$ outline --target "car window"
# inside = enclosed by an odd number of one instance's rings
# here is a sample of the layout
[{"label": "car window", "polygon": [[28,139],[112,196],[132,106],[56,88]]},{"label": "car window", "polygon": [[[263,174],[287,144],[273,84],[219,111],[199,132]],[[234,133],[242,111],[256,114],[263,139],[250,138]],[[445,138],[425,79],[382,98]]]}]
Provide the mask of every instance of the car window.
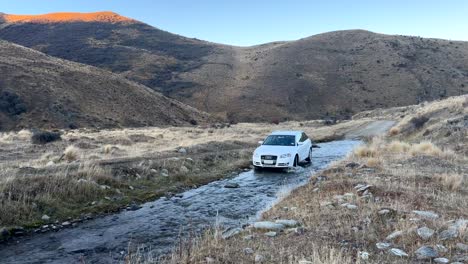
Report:
[{"label": "car window", "polygon": [[264,145],[287,146],[295,146],[295,136],[293,135],[269,135],[265,140],[263,144]]}]

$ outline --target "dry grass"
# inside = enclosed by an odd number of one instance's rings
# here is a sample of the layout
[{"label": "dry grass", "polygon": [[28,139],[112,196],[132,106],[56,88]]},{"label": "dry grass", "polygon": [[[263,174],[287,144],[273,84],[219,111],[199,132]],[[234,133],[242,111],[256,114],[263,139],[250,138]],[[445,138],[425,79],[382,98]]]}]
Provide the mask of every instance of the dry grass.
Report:
[{"label": "dry grass", "polygon": [[445,173],[441,174],[438,174],[434,176],[435,180],[439,182],[443,187],[451,191],[456,191],[461,189],[463,184],[465,180],[463,175],[462,174],[452,173]]},{"label": "dry grass", "polygon": [[65,159],[68,163],[69,162],[75,161],[79,159],[80,151],[78,148],[72,145],[70,146],[69,146],[64,150],[63,155],[64,161]]},{"label": "dry grass", "polygon": [[393,127],[389,130],[388,135],[391,136],[395,136],[399,134],[400,133],[400,129],[397,127]]}]

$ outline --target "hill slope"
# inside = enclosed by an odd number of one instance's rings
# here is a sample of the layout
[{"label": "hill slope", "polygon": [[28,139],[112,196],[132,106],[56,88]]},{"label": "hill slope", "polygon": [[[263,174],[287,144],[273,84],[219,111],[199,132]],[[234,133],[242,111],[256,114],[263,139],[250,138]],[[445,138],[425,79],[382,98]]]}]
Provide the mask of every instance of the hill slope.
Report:
[{"label": "hill slope", "polygon": [[4,130],[24,128],[59,128],[89,126],[94,127],[136,126],[151,125],[175,125],[188,123],[192,120],[201,121],[208,119],[208,115],[174,100],[168,98],[142,85],[130,81],[120,76],[98,68],[51,57],[37,51],[0,40],[0,107],[0,130]]},{"label": "hill slope", "polygon": [[357,112],[378,107],[389,107],[413,104],[426,100],[431,100],[468,93],[468,43],[415,37],[383,35],[361,30],[340,31],[321,34],[292,42],[279,42],[244,48],[216,44],[183,37],[166,32],[137,21],[124,18],[108,21],[101,19],[87,20],[83,14],[63,21],[42,18],[8,20],[8,15],[3,16],[4,23],[0,24],[0,38],[42,51],[51,55],[104,68],[141,83],[197,108],[235,121],[253,121],[279,119],[306,119],[329,116],[347,117]]}]

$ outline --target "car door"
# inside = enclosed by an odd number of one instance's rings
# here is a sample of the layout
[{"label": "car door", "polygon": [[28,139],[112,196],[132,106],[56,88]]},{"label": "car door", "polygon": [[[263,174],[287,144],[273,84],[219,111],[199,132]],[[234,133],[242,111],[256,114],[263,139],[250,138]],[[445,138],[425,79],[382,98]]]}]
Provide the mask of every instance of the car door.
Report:
[{"label": "car door", "polygon": [[299,142],[300,142],[298,151],[300,156],[300,160],[302,160],[306,159],[309,153],[309,148],[307,142],[308,137],[307,136],[305,133],[302,133],[300,137]]}]

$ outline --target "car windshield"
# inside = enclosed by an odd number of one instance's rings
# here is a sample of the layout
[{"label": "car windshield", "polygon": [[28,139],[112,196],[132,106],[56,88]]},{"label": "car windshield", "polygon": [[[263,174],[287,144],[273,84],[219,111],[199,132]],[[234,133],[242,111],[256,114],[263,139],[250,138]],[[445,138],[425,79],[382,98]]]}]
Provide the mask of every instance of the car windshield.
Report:
[{"label": "car windshield", "polygon": [[269,135],[265,140],[263,144],[264,145],[287,146],[295,146],[295,136],[293,135]]}]

